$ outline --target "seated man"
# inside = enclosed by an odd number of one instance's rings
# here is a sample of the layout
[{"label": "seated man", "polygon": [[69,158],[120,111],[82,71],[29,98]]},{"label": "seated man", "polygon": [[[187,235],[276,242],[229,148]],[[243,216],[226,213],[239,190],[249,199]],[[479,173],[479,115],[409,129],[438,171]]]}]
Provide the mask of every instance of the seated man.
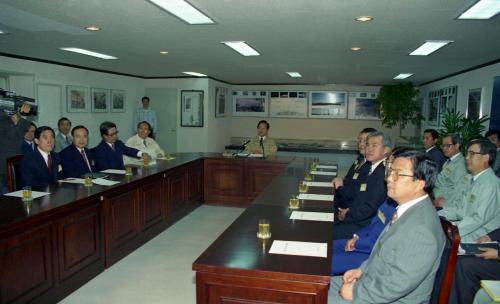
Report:
[{"label": "seated man", "polygon": [[[163,157],[165,154],[163,150],[159,146],[153,138],[148,137],[151,132],[151,128],[150,124],[146,121],[141,121],[137,126],[137,134],[131,137],[126,141],[125,145],[139,150],[146,153],[151,156],[153,160],[159,157]],[[134,157],[124,155],[124,164],[131,164],[142,165],[143,162]]]},{"label": "seated man", "polygon": [[[499,253],[497,250],[489,248],[484,248],[483,253],[473,256],[458,256],[452,287],[450,294],[449,303],[458,304],[470,304],[474,298],[475,293],[480,289],[480,280],[500,280],[500,262]],[[481,237],[476,241],[480,243],[495,241],[500,242],[500,227],[484,236]]]},{"label": "seated man", "polygon": [[440,207],[447,201],[451,201],[455,195],[459,192],[459,186],[467,172],[465,165],[465,160],[461,152],[460,153],[461,140],[458,134],[448,134],[443,139],[442,145],[445,156],[448,158],[437,178],[435,186],[433,191],[435,199],[435,205]]},{"label": "seated man", "polygon": [[275,156],[277,152],[277,146],[275,141],[268,136],[268,132],[270,128],[269,123],[265,120],[260,120],[257,126],[257,134],[258,136],[251,138],[250,142],[246,146],[244,153],[261,154],[264,156]]},{"label": "seated man", "polygon": [[424,132],[422,142],[424,146],[425,150],[425,152],[431,159],[435,161],[438,166],[439,173],[441,171],[442,167],[446,160],[446,159],[441,151],[436,146],[439,137],[438,132],[434,129],[426,129]]},{"label": "seated man", "polygon": [[57,153],[53,152],[54,146],[55,134],[53,129],[47,126],[41,126],[36,129],[34,134],[37,147],[34,151],[24,155],[21,165],[21,177],[23,186],[38,187],[45,187],[52,183],[54,183],[60,178],[59,167],[60,162]]},{"label": "seated man", "polygon": [[359,153],[358,157],[352,165],[344,178],[338,177],[334,178],[332,182],[335,188],[334,205],[337,208],[348,208],[354,198],[354,194],[359,187],[359,184],[364,182],[369,172],[372,163],[366,161],[365,155],[366,145],[366,138],[369,133],[377,131],[372,128],[365,128],[358,134],[358,147]]},{"label": "seated man", "polygon": [[59,154],[61,159],[62,173],[64,177],[71,177],[80,178],[86,173],[95,171],[93,164],[93,156],[89,149],[86,148],[88,141],[88,129],[82,125],[78,125],[71,130],[72,140],[72,145],[65,148]]},{"label": "seated man", "polygon": [[386,227],[375,244],[368,260],[362,263],[359,268],[349,270],[342,276],[332,277],[328,299],[328,303],[340,304],[353,302],[358,303],[429,303],[433,287],[436,272],[440,263],[440,258],[445,245],[445,237],[435,209],[428,195],[432,189],[437,173],[436,164],[420,151],[406,151],[396,156],[387,177],[388,196],[395,200],[398,206],[391,220],[391,224]]},{"label": "seated man", "polygon": [[349,238],[357,231],[361,228],[368,225],[371,219],[376,214],[378,207],[387,199],[387,193],[385,179],[385,170],[384,161],[391,151],[391,141],[389,137],[381,132],[372,132],[367,136],[366,153],[367,161],[371,161],[370,173],[365,182],[360,184],[359,188],[356,190],[354,198],[349,208],[339,208],[335,215],[334,239],[345,239]]},{"label": "seated man", "polygon": [[29,126],[26,130],[24,134],[24,138],[23,138],[21,146],[22,154],[26,154],[35,150],[36,145],[34,141],[34,133],[37,127],[34,123],[30,122]]},{"label": "seated man", "polygon": [[494,163],[496,154],[496,149],[492,143],[485,139],[476,139],[469,142],[466,157],[467,169],[473,178],[467,178],[467,182],[462,182],[461,187],[461,192],[454,197],[451,201],[444,204],[443,209],[439,211],[439,215],[444,217],[451,221],[458,227],[462,241],[467,242],[475,241],[475,240],[500,226],[500,181],[495,175],[490,166]]},{"label": "seated man", "polygon": [[106,121],[100,124],[100,132],[102,137],[102,141],[95,149],[95,164],[96,170],[101,171],[108,169],[124,169],[123,155],[139,158],[149,158],[148,154],[133,148],[127,147],[122,141],[118,139],[118,131],[115,124],[112,122]]},{"label": "seated man", "polygon": [[68,146],[70,146],[72,142],[72,139],[69,133],[71,129],[71,122],[68,118],[64,117],[63,117],[58,120],[58,129],[59,131],[55,139],[56,143],[55,144],[55,152],[59,152],[61,151]]},{"label": "seated man", "polygon": [[489,139],[496,147],[497,150],[496,155],[496,159],[495,164],[491,166],[498,178],[499,177],[500,179],[500,131],[498,130],[493,129],[486,132],[485,137]]}]

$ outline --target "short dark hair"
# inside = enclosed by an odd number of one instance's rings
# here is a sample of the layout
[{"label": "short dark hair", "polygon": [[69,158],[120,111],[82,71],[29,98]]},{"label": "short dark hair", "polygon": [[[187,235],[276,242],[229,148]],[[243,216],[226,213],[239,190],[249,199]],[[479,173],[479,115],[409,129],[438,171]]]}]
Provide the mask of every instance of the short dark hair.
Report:
[{"label": "short dark hair", "polygon": [[139,128],[141,124],[147,124],[149,130],[151,131],[152,128],[149,122],[145,121],[142,121],[137,124],[137,128]]},{"label": "short dark hair", "polygon": [[455,144],[461,145],[461,138],[459,134],[457,133],[450,133],[443,136],[443,139],[447,137],[450,137],[453,145],[457,145]]},{"label": "short dark hair", "polygon": [[258,122],[257,127],[257,129],[260,125],[261,124],[266,124],[267,129],[269,130],[270,129],[270,125],[266,120],[262,120]]},{"label": "short dark hair", "polygon": [[71,127],[71,121],[66,117],[61,117],[58,121],[57,126],[58,124],[58,128],[60,126],[61,122],[66,121],[68,121]]},{"label": "short dark hair", "polygon": [[51,127],[47,126],[40,126],[35,130],[34,137],[38,140],[43,132],[48,130],[51,131],[52,134],[55,138],[55,133],[53,129]]},{"label": "short dark hair", "polygon": [[28,132],[31,127],[34,127],[36,131],[36,129],[37,127],[35,123],[32,122],[31,121],[25,130],[25,133]]},{"label": "short dark hair", "polygon": [[74,127],[71,131],[71,135],[74,136],[74,132],[79,129],[85,129],[87,133],[88,136],[89,132],[89,131],[85,126],[81,125],[78,125]]},{"label": "short dark hair", "polygon": [[104,135],[108,135],[108,133],[109,129],[114,128],[116,128],[116,124],[110,121],[105,121],[101,123],[100,128],[100,132],[101,136]]},{"label": "short dark hair", "polygon": [[434,139],[438,139],[439,135],[437,131],[434,129],[426,129],[425,131],[424,129],[424,134],[426,133],[430,133],[433,138]]},{"label": "short dark hair", "polygon": [[419,180],[425,181],[425,185],[423,190],[427,193],[430,193],[434,187],[435,182],[437,178],[438,172],[437,164],[428,156],[424,153],[420,151],[412,150],[407,150],[394,156],[395,159],[400,158],[406,158],[410,160],[413,166],[413,178]]},{"label": "short dark hair", "polygon": [[496,135],[498,140],[500,140],[500,130],[495,129],[491,129],[485,133],[485,136],[486,138],[492,135]]},{"label": "short dark hair", "polygon": [[149,103],[150,99],[148,96],[145,96],[141,98],[141,102],[144,102],[144,100],[147,100]]},{"label": "short dark hair", "polygon": [[370,133],[378,131],[374,128],[368,127],[363,129],[359,132],[362,133]]},{"label": "short dark hair", "polygon": [[489,166],[493,166],[492,165],[495,161],[497,152],[496,151],[496,146],[487,139],[485,138],[481,138],[479,139],[474,139],[469,142],[467,146],[467,149],[471,146],[475,144],[479,145],[480,149],[481,150],[479,152],[483,155],[487,155],[489,156],[489,160],[488,162]]}]

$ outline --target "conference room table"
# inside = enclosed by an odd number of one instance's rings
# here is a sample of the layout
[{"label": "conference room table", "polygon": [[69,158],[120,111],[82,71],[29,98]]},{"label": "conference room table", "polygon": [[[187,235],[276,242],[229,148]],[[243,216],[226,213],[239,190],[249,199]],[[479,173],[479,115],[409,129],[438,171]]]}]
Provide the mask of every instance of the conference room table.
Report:
[{"label": "conference room table", "polygon": [[[331,244],[334,223],[289,220],[288,199],[298,191],[298,184],[311,164],[311,159],[292,157],[280,157],[257,159],[226,157],[218,153],[179,153],[171,160],[158,160],[155,165],[147,167],[134,166],[132,176],[111,173],[107,178],[119,182],[112,186],[94,185],[86,188],[83,184],[59,182],[48,187],[36,190],[51,193],[25,204],[19,197],[0,196],[0,303],[54,303],[60,300],[126,256],[203,203],[236,206],[247,209],[193,264],[197,279],[197,303],[266,303],[326,303],[331,259]],[[274,239],[328,243],[328,254],[326,258],[274,255],[268,253],[269,246]],[[257,223],[260,218],[270,219],[272,236],[267,242],[256,238]],[[327,202],[303,201],[300,210],[331,212],[332,204]],[[310,193],[330,193],[332,188],[310,188]]]}]

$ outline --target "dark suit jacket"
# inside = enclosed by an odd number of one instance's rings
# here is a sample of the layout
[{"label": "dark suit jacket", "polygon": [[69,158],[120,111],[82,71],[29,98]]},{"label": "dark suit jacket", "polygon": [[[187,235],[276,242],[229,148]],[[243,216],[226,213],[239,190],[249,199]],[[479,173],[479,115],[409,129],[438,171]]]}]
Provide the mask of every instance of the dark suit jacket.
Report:
[{"label": "dark suit jacket", "polygon": [[95,158],[95,166],[97,171],[100,171],[108,169],[124,169],[123,156],[124,154],[132,157],[136,157],[139,150],[126,146],[122,141],[118,140],[115,143],[115,151],[103,140],[95,149],[94,160]]},{"label": "dark suit jacket", "polygon": [[435,161],[438,167],[438,171],[441,172],[442,167],[446,161],[447,159],[443,154],[437,147],[433,147],[429,152],[426,152],[426,156],[427,154],[431,159]]},{"label": "dark suit jacket", "polygon": [[22,182],[23,186],[38,187],[45,187],[52,183],[55,183],[60,177],[58,170],[60,163],[59,156],[54,152],[50,153],[52,161],[52,170],[53,171],[49,172],[45,161],[38,149],[36,149],[29,153],[24,155],[21,165],[21,174]]},{"label": "dark suit jacket", "polygon": [[[35,150],[23,139],[22,142],[21,146],[22,154],[27,154]],[[33,142],[34,147],[36,148],[37,145]]]},{"label": "dark suit jacket", "polygon": [[[64,177],[74,177],[79,178],[86,173],[90,172],[88,166],[77,147],[72,144],[64,149],[59,153],[62,167],[62,173]],[[93,162],[93,155],[89,149],[85,148],[84,150],[93,172],[95,169],[92,164]]]},{"label": "dark suit jacket", "polygon": [[[334,204],[336,208],[348,208],[352,203],[354,199],[356,192],[359,188],[360,184],[365,182],[368,176],[371,166],[371,162],[367,161],[358,168],[353,165],[344,179],[344,183],[343,186],[336,189],[335,193]],[[354,175],[357,174],[357,176]]]}]

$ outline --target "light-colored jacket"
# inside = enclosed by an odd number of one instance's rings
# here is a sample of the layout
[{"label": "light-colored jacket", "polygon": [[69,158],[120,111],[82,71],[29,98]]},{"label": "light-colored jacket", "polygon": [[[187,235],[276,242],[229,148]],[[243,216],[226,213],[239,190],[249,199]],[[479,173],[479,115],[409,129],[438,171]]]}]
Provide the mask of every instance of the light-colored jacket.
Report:
[{"label": "light-colored jacket", "polygon": [[259,154],[264,154],[264,156],[275,156],[277,153],[277,145],[275,141],[268,136],[263,140],[263,145],[264,149],[262,153],[262,148],[260,145],[260,139],[257,135],[256,137],[251,138],[251,140],[247,145],[244,151],[244,153],[255,153],[252,151],[259,151]]},{"label": "light-colored jacket", "polygon": [[460,193],[459,185],[462,183],[463,177],[467,174],[464,156],[460,152],[453,160],[449,160],[443,165],[442,169],[437,178],[434,189],[434,195],[436,198],[440,197],[444,198],[445,205],[447,201],[451,201],[457,193]]},{"label": "light-colored jacket", "polygon": [[[158,154],[165,155],[165,153],[156,142],[155,140],[149,137],[145,139],[140,138],[137,134],[127,140],[125,144],[126,146],[134,148],[146,153],[154,160],[156,159]],[[131,157],[124,155],[123,158],[125,165],[128,164],[142,165],[144,160]]]},{"label": "light-colored jacket", "polygon": [[62,133],[58,133],[55,138],[55,145],[54,150],[55,152],[59,152],[68,146],[72,144],[72,136],[69,134],[68,134],[65,139],[61,134]]}]

